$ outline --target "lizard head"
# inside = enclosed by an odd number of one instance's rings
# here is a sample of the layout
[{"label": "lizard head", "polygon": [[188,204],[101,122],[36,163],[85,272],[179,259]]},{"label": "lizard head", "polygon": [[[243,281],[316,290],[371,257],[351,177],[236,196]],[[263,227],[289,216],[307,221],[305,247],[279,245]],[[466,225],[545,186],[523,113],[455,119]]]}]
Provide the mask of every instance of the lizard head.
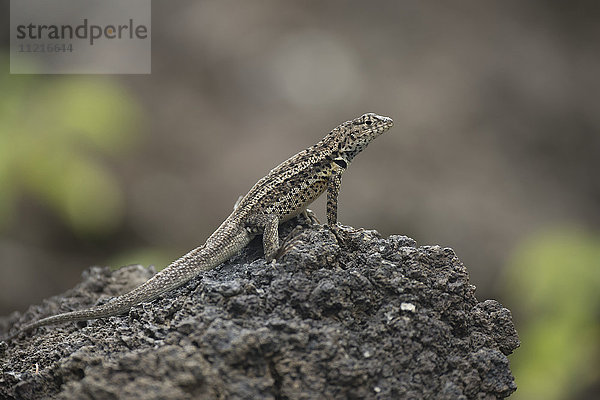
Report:
[{"label": "lizard head", "polygon": [[367,147],[370,142],[393,126],[393,120],[388,117],[382,116],[372,113],[367,113],[357,118],[346,122],[336,128],[331,132],[337,137],[337,150],[334,155],[334,162],[345,169],[355,156]]}]

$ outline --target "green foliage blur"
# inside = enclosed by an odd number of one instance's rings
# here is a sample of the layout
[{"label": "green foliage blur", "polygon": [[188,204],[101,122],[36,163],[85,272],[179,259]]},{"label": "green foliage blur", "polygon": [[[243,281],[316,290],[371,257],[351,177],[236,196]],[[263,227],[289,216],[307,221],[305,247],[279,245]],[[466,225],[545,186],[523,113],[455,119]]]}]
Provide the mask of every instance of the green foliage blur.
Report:
[{"label": "green foliage blur", "polygon": [[544,232],[531,238],[520,246],[507,270],[507,291],[510,297],[510,309],[517,311],[515,317],[517,329],[521,340],[521,346],[511,358],[511,366],[519,388],[514,395],[514,399],[567,399],[585,391],[586,387],[600,380],[600,236],[579,229],[562,227]]},{"label": "green foliage blur", "polygon": [[[25,194],[32,196],[44,203],[79,235],[95,235],[109,233],[121,220],[123,209],[123,198],[116,179],[103,162],[103,158],[121,153],[134,143],[137,135],[141,112],[126,92],[106,78],[94,77],[27,75],[15,75],[1,74],[0,81],[2,92],[0,104],[0,230],[14,223],[17,201]],[[0,64],[6,64],[6,59],[0,58]]]}]

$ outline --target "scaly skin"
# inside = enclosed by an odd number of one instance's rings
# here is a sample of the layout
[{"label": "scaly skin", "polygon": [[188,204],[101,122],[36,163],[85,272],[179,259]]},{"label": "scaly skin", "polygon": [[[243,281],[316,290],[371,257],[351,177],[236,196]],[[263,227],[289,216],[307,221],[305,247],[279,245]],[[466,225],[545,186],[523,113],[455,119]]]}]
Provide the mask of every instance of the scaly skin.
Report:
[{"label": "scaly skin", "polygon": [[203,272],[216,267],[236,254],[248,244],[253,237],[262,234],[264,251],[266,260],[273,260],[279,248],[278,225],[305,211],[307,206],[320,196],[323,192],[327,191],[327,225],[334,228],[337,222],[337,199],[341,183],[341,176],[356,155],[366,148],[370,142],[393,126],[392,119],[371,113],[367,113],[353,120],[345,122],[334,129],[316,144],[304,150],[280,164],[255,184],[247,194],[239,200],[233,212],[207,240],[204,244],[190,251],[135,289],[114,299],[108,303],[87,309],[50,316],[26,325],[6,340],[12,339],[19,334],[45,325],[101,318],[123,314],[136,304],[150,301],[188,281]]}]

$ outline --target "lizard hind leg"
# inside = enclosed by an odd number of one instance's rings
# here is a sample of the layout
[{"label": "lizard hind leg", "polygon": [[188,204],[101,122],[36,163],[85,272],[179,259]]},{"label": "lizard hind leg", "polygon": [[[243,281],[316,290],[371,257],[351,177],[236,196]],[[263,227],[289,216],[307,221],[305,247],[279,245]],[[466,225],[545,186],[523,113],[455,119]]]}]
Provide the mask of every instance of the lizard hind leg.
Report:
[{"label": "lizard hind leg", "polygon": [[246,225],[253,228],[257,228],[263,231],[263,247],[265,258],[268,262],[274,260],[279,248],[279,232],[278,234],[279,218],[274,214],[268,214],[266,215],[259,215],[255,216],[248,221]]},{"label": "lizard hind leg", "polygon": [[307,208],[306,208],[301,213],[304,219],[312,225],[319,225],[321,224],[316,215],[313,211]]}]

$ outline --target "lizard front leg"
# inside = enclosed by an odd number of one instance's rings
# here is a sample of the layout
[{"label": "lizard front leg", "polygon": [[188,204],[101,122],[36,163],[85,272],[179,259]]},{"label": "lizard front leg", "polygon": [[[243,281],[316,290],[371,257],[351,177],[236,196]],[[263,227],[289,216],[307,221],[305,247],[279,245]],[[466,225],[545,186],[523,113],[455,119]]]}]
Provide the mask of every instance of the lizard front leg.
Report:
[{"label": "lizard front leg", "polygon": [[278,231],[279,219],[276,214],[263,214],[259,215],[256,215],[250,218],[247,222],[246,226],[263,231],[263,248],[266,261],[273,261],[279,248],[279,240]]},{"label": "lizard front leg", "polygon": [[327,205],[326,209],[327,217],[327,225],[332,228],[336,227],[337,221],[337,212],[338,196],[341,184],[341,178],[343,170],[342,168],[334,168],[328,180],[327,189]]}]

